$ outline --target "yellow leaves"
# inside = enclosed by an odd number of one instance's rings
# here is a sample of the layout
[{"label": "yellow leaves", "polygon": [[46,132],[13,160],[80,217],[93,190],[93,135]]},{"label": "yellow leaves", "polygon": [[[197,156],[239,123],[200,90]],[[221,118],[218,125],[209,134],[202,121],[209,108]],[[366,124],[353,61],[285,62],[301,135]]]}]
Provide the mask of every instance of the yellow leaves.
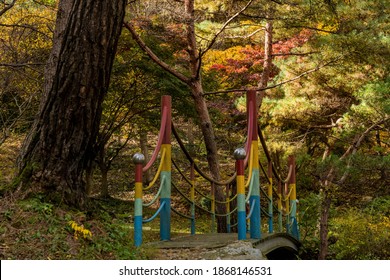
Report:
[{"label": "yellow leaves", "polygon": [[389,232],[390,234],[390,218],[385,216],[383,216],[381,221],[377,223],[373,223],[369,222],[368,225],[369,229],[374,233],[383,232]]},{"label": "yellow leaves", "polygon": [[46,61],[46,55],[51,47],[51,43],[52,31],[54,26],[56,14],[54,10],[46,7],[36,5],[26,0],[24,1],[18,1],[14,7],[4,16],[0,17],[0,22],[2,25],[0,28],[0,51],[4,51],[6,53],[0,55],[0,60],[5,61],[11,61],[17,54],[18,60],[27,63],[35,63],[41,60]]},{"label": "yellow leaves", "polygon": [[235,46],[225,50],[209,50],[206,54],[204,58],[204,69],[205,71],[209,71],[213,65],[218,64],[226,65],[228,60],[243,60],[246,58],[246,54],[241,50],[245,49],[241,46]]},{"label": "yellow leaves", "polygon": [[76,240],[80,237],[82,237],[85,239],[91,239],[92,237],[92,232],[87,229],[85,229],[83,225],[79,226],[75,221],[69,221],[68,223],[74,231],[74,237]]},{"label": "yellow leaves", "polygon": [[330,33],[336,33],[339,28],[339,22],[335,22],[330,24],[328,23],[323,23],[319,22],[317,26],[318,30],[322,30],[318,32],[320,33],[318,34],[324,35],[328,35]]}]

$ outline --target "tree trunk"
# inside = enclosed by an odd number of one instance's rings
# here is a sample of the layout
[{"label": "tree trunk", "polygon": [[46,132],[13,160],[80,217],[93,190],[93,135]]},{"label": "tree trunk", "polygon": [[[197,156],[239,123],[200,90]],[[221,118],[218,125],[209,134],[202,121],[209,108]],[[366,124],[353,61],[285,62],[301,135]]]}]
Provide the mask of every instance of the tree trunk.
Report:
[{"label": "tree trunk", "polygon": [[[270,77],[272,70],[273,65],[272,61],[273,61],[272,57],[273,51],[272,45],[273,35],[273,22],[271,18],[274,16],[274,11],[273,7],[270,7],[267,12],[267,17],[269,18],[266,23],[265,29],[264,44],[264,55],[263,70],[258,87],[263,88],[267,87]],[[261,90],[257,95],[256,102],[256,108],[260,109],[263,99],[265,95],[265,90]]]},{"label": "tree trunk", "polygon": [[87,165],[85,173],[86,183],[86,195],[89,196],[92,194],[93,184],[93,176],[94,168],[92,164],[88,164],[88,167]]},{"label": "tree trunk", "polygon": [[323,196],[324,195],[321,205],[320,222],[320,250],[318,258],[320,260],[324,260],[327,258],[328,252],[328,228],[329,212],[331,204],[331,198],[327,190],[324,190]]},{"label": "tree trunk", "polygon": [[87,0],[62,0],[59,5],[58,14],[52,52],[46,68],[44,96],[42,98],[39,113],[33,126],[23,145],[19,162],[19,170],[25,180],[36,184],[46,191],[59,195],[67,203],[82,207],[85,201],[85,184],[83,180],[83,173],[87,164],[94,156],[93,146],[98,132],[102,109],[102,102],[107,91],[113,61],[123,21],[126,0],[103,0],[99,1]]},{"label": "tree trunk", "polygon": [[108,173],[109,169],[107,165],[103,163],[103,164],[100,165],[101,175],[102,175],[101,184],[101,191],[100,196],[103,198],[107,198],[109,197],[108,182]]},{"label": "tree trunk", "polygon": [[[203,95],[203,89],[200,74],[200,62],[199,53],[197,49],[195,27],[194,0],[185,0],[185,12],[186,22],[188,49],[190,60],[191,81],[189,85],[191,89],[191,93],[194,100],[196,110],[200,120],[200,125],[207,152],[207,159],[210,171],[214,179],[220,181],[221,177],[220,174],[218,154],[214,131],[205,99]],[[217,217],[217,232],[226,232],[227,228],[226,217]],[[216,200],[221,201],[225,200],[224,186],[216,186],[215,195]],[[226,208],[225,204],[216,203],[216,213],[226,213]]]}]

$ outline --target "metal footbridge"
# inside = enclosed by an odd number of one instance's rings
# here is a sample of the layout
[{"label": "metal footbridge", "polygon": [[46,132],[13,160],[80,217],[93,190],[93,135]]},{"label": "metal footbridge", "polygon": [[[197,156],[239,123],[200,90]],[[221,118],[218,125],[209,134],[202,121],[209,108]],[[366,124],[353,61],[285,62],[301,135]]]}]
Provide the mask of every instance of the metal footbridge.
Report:
[{"label": "metal footbridge", "polygon": [[[171,117],[171,96],[162,96],[160,129],[157,144],[149,161],[145,164],[145,156],[137,152],[133,157],[135,168],[134,233],[134,244],[138,247],[142,245],[142,228],[144,224],[159,218],[160,222],[160,246],[175,248],[188,248],[199,246],[201,239],[203,246],[222,246],[236,240],[249,240],[253,246],[260,249],[264,254],[273,258],[290,259],[292,255],[296,254],[300,245],[299,226],[297,215],[297,204],[295,166],[295,157],[290,154],[287,165],[288,175],[283,179],[271,158],[265,139],[257,122],[256,91],[247,91],[247,137],[243,147],[234,151],[235,168],[231,177],[222,181],[218,181],[201,170],[186,148],[184,143],[177,132]],[[171,239],[171,217],[172,213],[189,220],[189,231],[188,236]],[[211,233],[201,235],[196,233],[196,217],[198,212],[204,212],[210,216],[211,226]],[[184,170],[177,164],[172,152],[172,145],[183,153],[188,162],[188,168]],[[183,198],[188,203],[188,211],[184,213],[175,208],[172,202],[172,193]],[[143,175],[156,163],[158,158],[157,171],[152,181],[147,185],[143,185]],[[226,233],[215,233],[216,220],[226,219]],[[158,203],[157,211],[150,217],[146,219],[142,209]],[[266,168],[259,159],[260,146],[267,160]],[[223,199],[215,197],[217,192],[221,193],[222,189],[224,193]],[[266,182],[260,185],[260,175],[266,178]],[[171,143],[172,134],[177,142]]]}]

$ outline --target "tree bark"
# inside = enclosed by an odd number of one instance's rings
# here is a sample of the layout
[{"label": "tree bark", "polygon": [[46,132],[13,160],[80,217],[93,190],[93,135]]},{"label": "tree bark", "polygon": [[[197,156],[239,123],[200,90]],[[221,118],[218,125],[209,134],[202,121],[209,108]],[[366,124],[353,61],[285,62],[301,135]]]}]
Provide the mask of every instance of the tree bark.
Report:
[{"label": "tree bark", "polygon": [[109,197],[108,182],[108,174],[109,168],[106,163],[102,163],[100,164],[101,176],[102,176],[101,183],[101,190],[100,197],[103,198],[107,198]]},{"label": "tree bark", "polygon": [[324,260],[327,258],[328,252],[328,228],[329,212],[331,204],[331,198],[327,190],[324,190],[323,195],[321,206],[320,221],[320,250],[318,258],[320,260]]},{"label": "tree bark", "polygon": [[93,164],[88,164],[88,167],[87,165],[85,173],[86,183],[86,195],[89,196],[92,194],[93,186],[93,175],[94,169]]},{"label": "tree bark", "polygon": [[[209,111],[207,107],[206,101],[203,95],[203,90],[200,73],[200,53],[197,49],[197,44],[196,40],[195,27],[194,0],[185,0],[186,31],[188,46],[188,51],[190,59],[191,82],[189,84],[197,113],[199,117],[201,129],[207,151],[207,159],[210,171],[215,180],[220,181],[221,179],[219,164],[218,153],[213,126],[209,115]],[[227,232],[227,227],[226,218],[217,216],[217,232]],[[226,199],[223,186],[216,186],[215,195],[216,200],[223,201]],[[216,203],[216,213],[226,213],[226,207],[224,204]]]},{"label": "tree bark", "polygon": [[[272,46],[273,34],[273,23],[272,19],[268,19],[266,23],[265,29],[264,42],[264,54],[263,71],[261,75],[260,81],[258,84],[258,88],[262,89],[267,88],[270,77],[272,71],[273,63],[273,50]],[[260,109],[263,99],[265,95],[265,90],[261,90],[257,95],[256,102],[256,108]],[[274,15],[274,8],[272,7],[268,8],[267,15],[268,18],[272,18]]]},{"label": "tree bark", "polygon": [[53,42],[53,48],[45,72],[45,87],[38,116],[22,148],[19,163],[20,174],[24,174],[24,179],[41,187],[45,191],[60,195],[66,203],[82,207],[85,201],[85,184],[83,180],[83,173],[88,162],[95,157],[93,147],[99,130],[99,126],[102,110],[102,103],[107,91],[113,61],[124,17],[126,0],[103,0],[99,1],[87,0],[63,0],[59,4],[56,26]]}]

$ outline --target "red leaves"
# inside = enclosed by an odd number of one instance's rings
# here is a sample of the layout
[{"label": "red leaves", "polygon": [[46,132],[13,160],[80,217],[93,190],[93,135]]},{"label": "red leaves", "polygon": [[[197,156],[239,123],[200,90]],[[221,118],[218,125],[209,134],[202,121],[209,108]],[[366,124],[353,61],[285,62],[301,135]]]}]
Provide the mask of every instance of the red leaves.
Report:
[{"label": "red leaves", "polygon": [[[259,81],[263,69],[264,55],[264,51],[262,47],[257,45],[249,45],[238,47],[234,47],[227,49],[220,55],[224,58],[218,59],[219,63],[213,64],[209,69],[218,73],[222,80],[235,80],[235,84],[243,84],[241,85],[255,84]],[[276,59],[282,59],[291,54],[292,49],[296,48],[301,46],[309,40],[312,34],[311,30],[303,30],[298,34],[288,39],[277,41],[279,42],[273,44],[273,54],[278,55]],[[274,66],[271,74],[271,78],[275,76],[279,72],[277,67]]]}]

